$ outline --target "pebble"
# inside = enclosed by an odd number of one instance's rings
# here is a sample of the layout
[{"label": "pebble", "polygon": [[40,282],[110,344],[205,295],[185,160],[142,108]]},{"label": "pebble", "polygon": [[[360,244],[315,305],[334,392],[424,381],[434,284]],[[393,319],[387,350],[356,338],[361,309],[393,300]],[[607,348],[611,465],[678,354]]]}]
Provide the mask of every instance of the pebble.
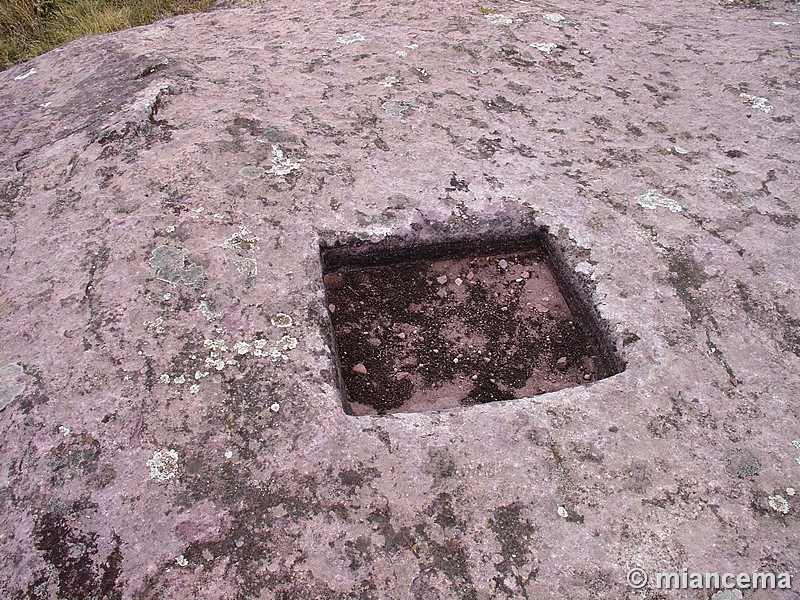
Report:
[{"label": "pebble", "polygon": [[506,269],[508,266],[508,262],[504,259],[502,259],[498,261],[498,266],[502,269]]},{"label": "pebble", "polygon": [[534,307],[538,313],[546,313],[550,310],[549,309],[548,307],[542,304],[536,304]]},{"label": "pebble", "polygon": [[395,374],[395,379],[399,381],[400,381],[409,377],[409,373],[407,372],[402,371]]},{"label": "pebble", "polygon": [[463,281],[463,280],[459,277],[455,279],[455,284],[458,286],[462,285]]},{"label": "pebble", "polygon": [[529,279],[531,275],[529,271],[523,271],[522,275],[521,273],[522,278],[527,279]]},{"label": "pebble", "polygon": [[368,372],[364,364],[360,363],[358,363],[352,367],[352,372],[357,374],[366,375]]},{"label": "pebble", "polygon": [[437,282],[442,285],[446,284],[448,280],[447,275],[442,275],[436,279]]},{"label": "pebble", "polygon": [[567,365],[568,361],[567,357],[562,357],[557,360],[556,365],[560,368],[565,368]]},{"label": "pebble", "polygon": [[332,303],[328,305],[328,309],[330,313],[334,313],[336,309],[336,308],[335,304]]},{"label": "pebble", "polygon": [[400,339],[404,339],[406,338],[406,334],[402,332],[401,332],[397,334],[397,337]]}]

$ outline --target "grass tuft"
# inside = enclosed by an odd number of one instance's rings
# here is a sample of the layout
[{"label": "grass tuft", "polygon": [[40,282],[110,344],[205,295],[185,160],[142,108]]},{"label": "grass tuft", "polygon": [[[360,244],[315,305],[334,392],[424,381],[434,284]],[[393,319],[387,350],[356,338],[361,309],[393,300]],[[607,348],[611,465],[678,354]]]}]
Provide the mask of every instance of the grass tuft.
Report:
[{"label": "grass tuft", "polygon": [[106,33],[149,23],[174,15],[201,11],[209,7],[210,0],[0,0],[0,70],[38,55],[83,35]]}]

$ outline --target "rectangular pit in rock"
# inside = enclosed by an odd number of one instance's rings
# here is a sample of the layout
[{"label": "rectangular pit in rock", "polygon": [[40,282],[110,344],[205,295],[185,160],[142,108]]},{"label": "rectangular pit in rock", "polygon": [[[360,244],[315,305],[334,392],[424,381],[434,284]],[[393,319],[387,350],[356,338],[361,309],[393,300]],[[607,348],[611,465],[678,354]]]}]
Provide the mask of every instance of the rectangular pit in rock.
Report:
[{"label": "rectangular pit in rock", "polygon": [[536,395],[593,382],[620,372],[623,368],[601,322],[574,274],[569,275],[555,239],[542,227],[514,239],[467,240],[417,246],[399,246],[390,240],[379,244],[364,243],[321,249],[324,281],[340,375],[344,410],[353,415],[432,411]]}]

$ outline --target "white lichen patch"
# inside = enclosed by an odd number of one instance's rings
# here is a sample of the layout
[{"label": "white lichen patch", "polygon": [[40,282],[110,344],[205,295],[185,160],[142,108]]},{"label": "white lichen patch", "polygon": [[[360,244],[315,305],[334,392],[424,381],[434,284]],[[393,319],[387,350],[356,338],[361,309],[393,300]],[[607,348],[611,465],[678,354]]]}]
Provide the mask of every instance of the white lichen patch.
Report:
[{"label": "white lichen patch", "polygon": [[288,314],[280,312],[271,317],[271,324],[276,327],[283,328],[291,327],[293,325],[293,321],[292,317]]},{"label": "white lichen patch", "polygon": [[777,512],[784,514],[787,514],[789,511],[789,504],[787,500],[780,495],[774,495],[768,497],[768,502],[771,508]]},{"label": "white lichen patch", "polygon": [[567,510],[564,506],[558,506],[557,509],[557,513],[560,517],[565,519],[568,518],[569,514]]},{"label": "white lichen patch", "polygon": [[389,114],[401,118],[413,107],[414,103],[410,101],[387,101],[382,104],[383,110]]},{"label": "white lichen patch", "polygon": [[563,15],[557,13],[548,13],[543,15],[543,18],[552,22],[557,23],[561,23],[567,20]]},{"label": "white lichen patch", "polygon": [[242,177],[249,180],[256,180],[265,175],[267,171],[263,167],[253,166],[246,166],[240,169],[239,174]]},{"label": "white lichen patch", "polygon": [[740,97],[745,99],[749,104],[752,108],[768,113],[774,108],[769,104],[769,102],[766,98],[760,97],[745,93],[740,93]]},{"label": "white lichen patch", "polygon": [[205,366],[218,371],[222,371],[226,365],[225,361],[221,359],[212,357],[207,357],[205,360]]},{"label": "white lichen patch", "polygon": [[233,250],[239,252],[256,252],[260,250],[258,243],[260,239],[259,237],[252,233],[244,226],[240,226],[239,231],[233,234],[220,245],[223,248]]},{"label": "white lichen patch", "polygon": [[189,393],[191,394],[195,394],[199,393],[200,389],[200,385],[198,384],[192,384],[189,389]]},{"label": "white lichen patch", "polygon": [[184,556],[185,555],[178,555],[180,556],[176,557],[175,561],[177,565],[183,567],[188,566],[189,562],[188,561]]},{"label": "white lichen patch", "polygon": [[231,450],[227,450],[224,454],[224,455],[226,459],[230,459],[232,458],[234,454]]},{"label": "white lichen patch", "polygon": [[221,313],[214,312],[209,305],[208,301],[202,300],[199,306],[201,312],[208,322],[212,322],[224,315]]},{"label": "white lichen patch", "polygon": [[150,477],[160,482],[164,482],[174,478],[177,473],[179,461],[178,453],[173,449],[155,451],[152,458],[147,461],[146,465],[150,470]]},{"label": "white lichen patch", "polygon": [[64,437],[68,437],[69,436],[71,432],[70,428],[63,426],[59,426],[58,430]]},{"label": "white lichen patch", "polygon": [[171,383],[171,378],[169,374],[162,374],[159,379],[163,383],[167,385]]},{"label": "white lichen patch", "polygon": [[337,40],[340,44],[347,45],[353,44],[353,43],[365,41],[366,38],[360,33],[355,33],[339,37]]},{"label": "white lichen patch", "polygon": [[275,413],[276,413],[280,410],[281,406],[280,403],[276,402],[275,402],[270,406],[270,410]]},{"label": "white lichen patch", "polygon": [[398,83],[399,82],[397,78],[391,76],[387,76],[383,81],[379,82],[379,83],[385,87],[392,87]]},{"label": "white lichen patch", "polygon": [[273,153],[272,166],[269,172],[280,177],[285,176],[300,168],[302,162],[304,162],[304,158],[294,161],[284,155],[283,150],[274,144],[272,148]]},{"label": "white lichen patch", "polygon": [[285,353],[296,348],[298,344],[298,340],[291,336],[285,335],[271,345],[267,353],[271,358],[276,359],[288,360],[288,356]]},{"label": "white lichen patch", "polygon": [[262,338],[258,338],[253,341],[253,355],[257,357],[265,356],[264,350],[268,344],[268,340]]},{"label": "white lichen patch", "polygon": [[545,54],[549,54],[558,47],[556,43],[548,42],[542,42],[538,43],[533,43],[529,45],[536,49]]},{"label": "white lichen patch", "polygon": [[800,450],[800,440],[794,440],[791,442],[795,449]]},{"label": "white lichen patch", "polygon": [[251,348],[251,344],[244,341],[238,341],[233,345],[233,350],[239,355],[244,355],[250,352]]},{"label": "white lichen patch", "polygon": [[164,321],[163,317],[159,316],[155,320],[151,321],[144,321],[143,325],[144,325],[146,331],[154,335],[159,335],[165,332]]},{"label": "white lichen patch", "polygon": [[503,25],[507,26],[513,24],[513,19],[502,14],[496,13],[489,13],[484,15],[487,20],[495,24],[499,25]]},{"label": "white lichen patch", "polygon": [[176,384],[181,385],[185,383],[186,379],[185,375],[182,374],[178,376],[173,378],[173,383]]},{"label": "white lichen patch", "polygon": [[677,213],[683,211],[683,207],[673,199],[664,196],[654,189],[650,189],[644,195],[637,197],[637,203],[644,208],[654,210],[658,208],[665,208],[672,212]]},{"label": "white lichen patch", "polygon": [[[205,359],[205,367],[219,371],[221,371],[226,367],[226,361],[220,357],[220,354],[228,351],[228,347],[224,340],[204,339],[204,347],[210,351],[210,356]],[[194,377],[197,378],[197,371]]]},{"label": "white lichen patch", "polygon": [[4,410],[9,404],[25,390],[26,384],[20,380],[24,374],[23,367],[18,364],[12,363],[0,368],[0,411]]},{"label": "white lichen patch", "polygon": [[254,259],[248,258],[235,262],[235,266],[238,273],[248,273],[253,275],[257,274],[257,261]]}]

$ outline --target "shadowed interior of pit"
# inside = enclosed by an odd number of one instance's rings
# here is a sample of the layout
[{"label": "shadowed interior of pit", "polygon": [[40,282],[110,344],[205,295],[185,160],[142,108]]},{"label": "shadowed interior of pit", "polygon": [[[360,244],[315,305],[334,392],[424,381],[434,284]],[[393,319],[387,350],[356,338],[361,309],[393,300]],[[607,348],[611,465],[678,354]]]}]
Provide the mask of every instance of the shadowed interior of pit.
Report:
[{"label": "shadowed interior of pit", "polygon": [[602,379],[620,371],[602,331],[586,316],[588,311],[576,290],[563,290],[566,284],[553,267],[552,249],[537,235],[517,240],[386,249],[364,247],[323,250],[324,281],[341,376],[345,412],[356,415],[431,411],[537,395]]}]

